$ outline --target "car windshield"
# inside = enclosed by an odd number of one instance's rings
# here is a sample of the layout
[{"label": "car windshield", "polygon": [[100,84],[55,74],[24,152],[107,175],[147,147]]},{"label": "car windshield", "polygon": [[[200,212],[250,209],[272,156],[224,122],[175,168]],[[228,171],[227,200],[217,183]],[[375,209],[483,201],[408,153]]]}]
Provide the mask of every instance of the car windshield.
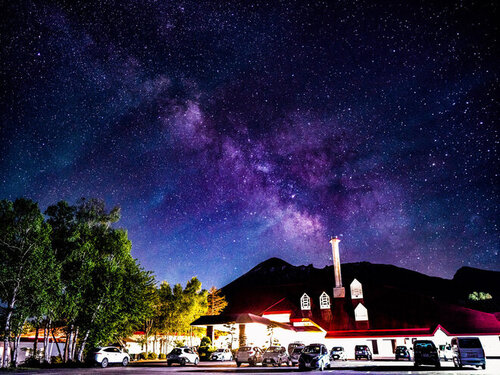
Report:
[{"label": "car windshield", "polygon": [[293,354],[298,354],[302,352],[303,350],[303,348],[296,348],[294,349],[293,350]]},{"label": "car windshield", "polygon": [[216,352],[220,352],[218,353],[223,352],[224,352],[224,349],[217,349]]},{"label": "car windshield", "polygon": [[433,343],[429,341],[424,341],[420,342],[415,342],[415,349],[423,350],[426,351],[430,351],[434,349],[435,347]]},{"label": "car windshield", "polygon": [[403,346],[399,346],[395,349],[398,350],[403,351],[407,350],[407,348]]},{"label": "car windshield", "polygon": [[251,351],[252,350],[251,347],[240,347],[239,350],[241,352]]},{"label": "car windshield", "polygon": [[366,350],[369,348],[366,346],[356,346],[355,350]]},{"label": "car windshield", "polygon": [[310,354],[319,354],[321,351],[321,347],[318,345],[310,345],[312,346],[307,346],[303,349],[303,353]]},{"label": "car windshield", "polygon": [[334,347],[333,346],[332,351],[343,351],[343,347]]},{"label": "car windshield", "polygon": [[182,350],[178,348],[174,349],[173,349],[171,353],[172,354],[173,354],[177,355],[182,353]]},{"label": "car windshield", "polygon": [[267,352],[279,353],[281,351],[281,347],[269,347],[267,350]]},{"label": "car windshield", "polygon": [[463,338],[459,339],[459,346],[462,348],[471,348],[469,349],[478,348],[482,348],[480,341],[478,338]]}]

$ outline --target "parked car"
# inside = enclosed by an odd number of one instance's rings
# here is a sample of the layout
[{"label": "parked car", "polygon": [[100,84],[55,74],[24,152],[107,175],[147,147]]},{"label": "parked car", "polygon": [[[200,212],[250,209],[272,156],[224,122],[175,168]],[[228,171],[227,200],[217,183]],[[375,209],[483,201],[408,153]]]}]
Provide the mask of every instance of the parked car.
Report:
[{"label": "parked car", "polygon": [[235,358],[237,367],[240,367],[242,363],[249,363],[250,366],[254,366],[259,363],[263,361],[262,350],[258,347],[244,346],[239,348]]},{"label": "parked car", "polygon": [[167,356],[167,365],[170,366],[174,363],[178,363],[182,366],[189,364],[198,365],[199,361],[199,357],[197,353],[191,348],[187,347],[177,347],[172,350]]},{"label": "parked car", "polygon": [[303,348],[304,350],[304,346],[298,346],[294,348],[290,354],[290,358],[292,365],[293,366],[297,365],[299,361],[300,353],[301,355]]},{"label": "parked car", "polygon": [[100,366],[104,368],[108,366],[108,364],[112,364],[117,363],[121,364],[126,367],[130,361],[129,354],[117,347],[111,346],[107,346],[109,347],[96,348],[93,353],[93,358],[95,363],[99,364]]},{"label": "parked car", "polygon": [[453,358],[453,354],[450,343],[445,345],[440,345],[438,346],[439,352],[439,358],[445,361],[452,360]]},{"label": "parked car", "polygon": [[414,366],[418,367],[418,366],[423,364],[428,365],[433,365],[439,368],[440,366],[440,362],[438,353],[437,349],[435,345],[432,341],[428,340],[417,340],[413,342],[414,356]]},{"label": "parked car", "polygon": [[462,337],[458,338],[456,337],[451,340],[451,346],[453,354],[453,360],[455,367],[461,367],[465,365],[470,365],[479,367],[486,368],[486,363],[485,354],[480,341],[479,337]]},{"label": "parked car", "polygon": [[395,359],[397,360],[402,359],[406,359],[410,361],[411,361],[411,354],[409,349],[405,346],[397,346],[395,350]]},{"label": "parked car", "polygon": [[330,358],[332,361],[335,360],[343,360],[343,361],[347,360],[347,358],[343,347],[337,346],[338,347],[333,347],[330,352]]},{"label": "parked car", "polygon": [[282,364],[291,365],[290,359],[286,351],[286,348],[281,346],[271,346],[263,353],[263,358],[262,365],[265,366],[270,365],[277,366],[281,366]]},{"label": "parked car", "polygon": [[326,368],[330,368],[330,356],[328,350],[324,344],[312,344],[305,346],[299,358],[299,370],[312,369],[318,369],[322,371]]},{"label": "parked car", "polygon": [[300,341],[296,341],[289,344],[287,350],[288,348],[288,352],[290,356],[296,348],[300,348],[301,351],[305,346],[306,345],[302,342]]},{"label": "parked car", "polygon": [[231,350],[226,348],[227,349],[218,349],[210,355],[210,360],[215,361],[232,361],[233,359],[232,353]]},{"label": "parked car", "polygon": [[355,348],[355,360],[365,358],[368,360],[372,360],[372,354],[370,348],[366,345],[356,345]]}]

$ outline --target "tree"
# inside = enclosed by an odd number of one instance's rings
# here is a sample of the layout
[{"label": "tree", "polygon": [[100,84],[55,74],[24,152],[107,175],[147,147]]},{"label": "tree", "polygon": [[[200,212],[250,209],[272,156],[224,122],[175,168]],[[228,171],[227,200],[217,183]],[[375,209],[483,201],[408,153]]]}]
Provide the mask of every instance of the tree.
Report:
[{"label": "tree", "polygon": [[144,271],[130,253],[132,247],[125,230],[113,228],[112,224],[120,219],[119,208],[114,208],[108,212],[103,201],[93,199],[87,200],[82,199],[78,205],[71,206],[65,202],[61,202],[47,209],[48,220],[54,229],[52,239],[57,257],[63,266],[63,271],[61,276],[62,290],[58,311],[55,316],[66,328],[66,342],[73,344],[65,346],[64,361],[76,358],[81,362],[87,344],[104,344],[119,340],[128,335],[148,316],[152,314],[154,291],[154,279],[151,273]]},{"label": "tree", "polygon": [[40,309],[39,305],[44,299],[48,289],[47,279],[52,280],[57,272],[57,268],[49,237],[51,229],[50,225],[46,223],[36,203],[27,199],[18,199],[13,202],[6,200],[0,201],[0,260],[0,300],[6,305],[3,326],[4,349],[1,367],[7,367],[8,363],[7,357],[11,333],[15,335],[14,358],[17,358],[19,338],[26,320]]},{"label": "tree", "polygon": [[159,332],[166,337],[166,347],[170,341],[171,343],[173,334],[187,334],[191,332],[191,328],[190,323],[205,313],[207,306],[207,292],[201,289],[201,283],[195,276],[188,281],[184,290],[180,284],[176,284],[173,289],[166,281],[162,282],[158,290],[158,295],[159,301],[157,313],[157,327]]},{"label": "tree", "polygon": [[475,291],[471,293],[470,293],[468,297],[469,300],[472,301],[481,301],[490,300],[492,299],[492,295],[488,293],[484,292],[479,292]]},{"label": "tree", "polygon": [[279,326],[273,322],[272,322],[268,325],[267,326],[267,334],[269,337],[269,346],[275,345],[279,343],[274,337],[274,330]]},{"label": "tree", "polygon": [[224,296],[221,296],[220,293],[221,291],[214,286],[213,286],[208,290],[207,301],[208,309],[206,315],[219,315],[224,309],[228,304]]}]

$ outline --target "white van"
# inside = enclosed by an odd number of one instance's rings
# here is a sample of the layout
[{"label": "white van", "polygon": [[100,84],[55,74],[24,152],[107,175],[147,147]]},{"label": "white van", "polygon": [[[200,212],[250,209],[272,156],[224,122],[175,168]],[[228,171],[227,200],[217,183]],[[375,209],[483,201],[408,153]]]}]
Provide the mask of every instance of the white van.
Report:
[{"label": "white van", "polygon": [[486,368],[486,361],[484,351],[481,344],[479,337],[456,337],[451,340],[451,344],[453,355],[453,360],[455,367],[461,367],[465,365],[470,365],[479,367]]}]

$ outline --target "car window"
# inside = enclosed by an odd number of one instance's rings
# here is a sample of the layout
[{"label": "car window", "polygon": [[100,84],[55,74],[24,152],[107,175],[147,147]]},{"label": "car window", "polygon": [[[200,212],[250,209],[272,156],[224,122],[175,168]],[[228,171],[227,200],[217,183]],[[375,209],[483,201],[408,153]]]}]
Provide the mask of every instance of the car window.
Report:
[{"label": "car window", "polygon": [[317,345],[312,345],[310,346],[306,346],[303,351],[304,353],[309,354],[319,354],[321,351],[321,347]]},{"label": "car window", "polygon": [[482,348],[480,341],[478,338],[459,338],[458,340],[460,348],[471,348],[469,349],[476,348]]},{"label": "car window", "polygon": [[419,342],[417,341],[413,344],[415,345],[415,349],[424,350],[431,350],[435,349],[435,347],[433,343],[429,341],[423,341]]},{"label": "car window", "polygon": [[108,348],[103,350],[106,352],[114,352],[114,348]]},{"label": "car window", "polygon": [[178,348],[174,349],[173,349],[171,353],[172,354],[178,355],[182,353],[182,350]]}]

